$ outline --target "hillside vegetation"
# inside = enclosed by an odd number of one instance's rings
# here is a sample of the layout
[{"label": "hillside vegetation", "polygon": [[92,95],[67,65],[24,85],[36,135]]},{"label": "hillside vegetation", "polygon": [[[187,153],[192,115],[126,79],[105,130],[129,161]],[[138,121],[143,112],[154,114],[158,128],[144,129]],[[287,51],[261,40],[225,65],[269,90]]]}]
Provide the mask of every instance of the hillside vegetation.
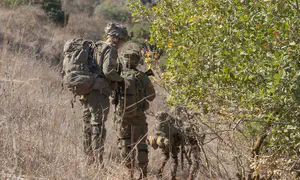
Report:
[{"label": "hillside vegetation", "polygon": [[[87,166],[82,149],[82,131],[81,106],[68,90],[62,87],[60,74],[63,44],[69,39],[79,37],[95,40],[104,39],[104,26],[110,21],[119,22],[126,25],[135,35],[134,39],[148,46],[160,48],[149,48],[144,55],[146,64],[154,70],[156,75],[152,80],[156,85],[158,95],[148,112],[149,134],[153,134],[154,118],[152,114],[166,107],[165,98],[169,106],[183,106],[187,107],[185,120],[195,126],[199,136],[206,133],[206,138],[201,148],[201,163],[197,179],[237,179],[241,180],[260,179],[298,179],[300,175],[299,73],[300,41],[299,26],[300,12],[297,0],[267,1],[245,0],[207,1],[173,0],[147,1],[131,0],[127,9],[128,1],[118,0],[63,0],[58,10],[69,15],[55,22],[43,4],[33,4],[28,0],[2,0],[0,4],[0,164],[0,178],[19,177],[26,179],[130,179],[118,154],[115,133],[112,129],[112,108],[107,122],[108,134],[105,149],[105,169]],[[161,161],[161,152],[150,149],[149,179],[156,179],[155,174]],[[186,179],[189,167],[185,161],[184,168],[179,170],[178,179]],[[170,179],[168,164],[162,179]]]},{"label": "hillside vegetation", "polygon": [[[240,178],[257,179],[295,179],[300,177],[300,125],[299,116],[300,109],[299,102],[300,84],[299,79],[300,35],[299,31],[300,17],[299,1],[295,0],[266,0],[262,1],[250,0],[209,0],[205,1],[175,0],[162,0],[152,8],[148,8],[136,1],[132,1],[131,9],[137,21],[148,21],[152,22],[151,31],[151,42],[156,44],[158,48],[164,50],[168,58],[162,78],[165,88],[169,91],[168,104],[173,105],[184,105],[192,111],[190,121],[197,126],[204,126],[222,142],[223,146],[229,147],[233,155]],[[156,59],[148,59],[154,69],[157,63]]]}]

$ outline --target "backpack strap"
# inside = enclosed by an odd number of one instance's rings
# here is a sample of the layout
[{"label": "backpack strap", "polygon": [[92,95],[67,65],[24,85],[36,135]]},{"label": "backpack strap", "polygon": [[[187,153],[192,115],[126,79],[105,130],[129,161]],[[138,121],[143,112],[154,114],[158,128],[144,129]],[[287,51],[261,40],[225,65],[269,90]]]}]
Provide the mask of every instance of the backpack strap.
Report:
[{"label": "backpack strap", "polygon": [[100,68],[99,69],[99,75],[104,77],[103,69],[104,57],[105,54],[108,49],[112,47],[111,46],[105,42],[104,41],[100,41],[95,44],[95,45],[97,49],[95,54],[94,52],[94,57],[97,61],[98,64]]}]

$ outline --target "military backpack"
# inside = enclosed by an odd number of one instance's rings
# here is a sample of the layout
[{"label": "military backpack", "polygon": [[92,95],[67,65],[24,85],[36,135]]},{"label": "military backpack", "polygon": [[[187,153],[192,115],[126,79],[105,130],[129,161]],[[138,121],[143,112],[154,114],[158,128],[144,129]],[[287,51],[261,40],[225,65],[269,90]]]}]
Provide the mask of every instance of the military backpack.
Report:
[{"label": "military backpack", "polygon": [[137,70],[131,69],[123,69],[122,73],[121,71],[121,76],[128,81],[130,85],[125,89],[121,89],[120,96],[120,100],[118,110],[118,114],[122,117],[126,118],[135,117],[146,110],[148,110],[147,109],[149,105],[145,97],[145,88],[143,82],[143,81],[145,74]]},{"label": "military backpack", "polygon": [[72,39],[67,41],[64,46],[64,56],[62,73],[63,75],[63,84],[71,91],[76,95],[81,95],[88,94],[92,90],[92,86],[96,78],[97,74],[93,73],[94,69],[92,69],[97,67],[96,63],[93,57],[94,43],[90,41],[78,38]]}]

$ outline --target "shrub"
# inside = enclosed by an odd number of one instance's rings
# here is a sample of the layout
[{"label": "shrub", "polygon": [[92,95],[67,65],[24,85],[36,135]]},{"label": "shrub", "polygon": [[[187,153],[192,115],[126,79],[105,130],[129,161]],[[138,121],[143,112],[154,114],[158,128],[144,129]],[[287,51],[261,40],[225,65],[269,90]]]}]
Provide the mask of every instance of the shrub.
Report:
[{"label": "shrub", "polygon": [[48,18],[46,14],[41,8],[34,6],[22,6],[12,11],[5,9],[1,9],[0,14],[0,24],[4,24],[4,26],[0,26],[0,33],[5,34],[7,42],[15,48],[8,49],[12,51],[17,51],[20,49],[27,51],[34,52],[36,55],[36,59],[46,59],[56,65],[59,62],[62,51],[62,47],[64,42],[66,38],[70,38],[70,35],[64,34],[55,24],[49,23]]},{"label": "shrub", "polygon": [[103,17],[109,20],[123,22],[127,22],[131,20],[131,14],[129,10],[127,8],[125,4],[120,2],[121,3],[115,4],[110,1],[111,0],[106,0],[106,1],[97,6],[95,10],[94,15],[98,17]]},{"label": "shrub", "polygon": [[46,12],[48,17],[50,21],[63,25],[64,23],[64,12],[62,10],[62,5],[60,0],[44,0],[43,2],[43,6],[42,6],[45,11]]},{"label": "shrub", "polygon": [[[215,128],[220,123],[228,122],[239,125],[243,125],[239,131],[248,143],[255,139],[259,140],[258,149],[253,145],[248,145],[254,159],[260,153],[274,153],[283,154],[296,160],[299,155],[300,137],[300,124],[299,120],[300,114],[299,96],[300,90],[300,67],[299,63],[300,43],[299,33],[300,13],[298,0],[267,0],[263,1],[217,0],[200,1],[180,0],[161,0],[158,5],[149,9],[136,0],[131,7],[136,18],[143,19],[150,19],[152,23],[151,34],[151,41],[166,52],[168,57],[167,69],[163,76],[163,80],[170,93],[168,100],[170,105],[182,104],[197,112],[204,117],[206,113],[214,114],[215,122],[210,126]],[[194,118],[198,123],[200,118]]]},{"label": "shrub", "polygon": [[148,23],[138,23],[134,24],[132,28],[129,28],[129,31],[132,31],[134,34],[133,40],[135,40],[142,43],[143,42],[146,40],[148,40],[150,37],[150,24]]}]

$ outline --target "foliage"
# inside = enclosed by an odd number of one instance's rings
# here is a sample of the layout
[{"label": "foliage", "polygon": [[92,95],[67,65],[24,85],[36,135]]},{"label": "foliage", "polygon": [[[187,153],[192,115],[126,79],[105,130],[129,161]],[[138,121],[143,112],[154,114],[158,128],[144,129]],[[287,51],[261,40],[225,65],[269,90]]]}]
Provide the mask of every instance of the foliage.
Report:
[{"label": "foliage", "polygon": [[120,22],[126,22],[131,20],[131,14],[124,3],[125,2],[121,3],[121,2],[117,4],[112,3],[111,0],[107,0],[105,1],[96,7],[94,14],[94,15],[103,17],[106,19],[107,19]]},{"label": "foliage", "polygon": [[133,25],[132,28],[129,29],[130,32],[133,32],[134,35],[133,40],[135,40],[139,42],[144,42],[145,40],[149,40],[150,38],[150,24],[148,23],[137,23]]},{"label": "foliage", "polygon": [[43,8],[47,14],[49,20],[55,22],[55,23],[64,24],[64,12],[62,10],[62,5],[60,0],[44,0],[43,3]]},{"label": "foliage", "polygon": [[151,41],[166,52],[168,57],[167,68],[163,76],[163,80],[170,93],[168,100],[170,105],[182,104],[195,110],[213,113],[219,115],[219,120],[225,119],[244,123],[243,133],[250,138],[260,134],[267,133],[269,142],[264,149],[270,152],[286,153],[292,156],[300,155],[300,139],[299,103],[300,97],[300,66],[299,62],[300,48],[300,39],[299,32],[300,14],[296,0],[266,0],[262,1],[250,0],[161,0],[158,5],[152,8],[145,7],[138,1],[133,1],[130,7],[135,18],[139,20],[148,20],[152,22],[151,33]]}]

